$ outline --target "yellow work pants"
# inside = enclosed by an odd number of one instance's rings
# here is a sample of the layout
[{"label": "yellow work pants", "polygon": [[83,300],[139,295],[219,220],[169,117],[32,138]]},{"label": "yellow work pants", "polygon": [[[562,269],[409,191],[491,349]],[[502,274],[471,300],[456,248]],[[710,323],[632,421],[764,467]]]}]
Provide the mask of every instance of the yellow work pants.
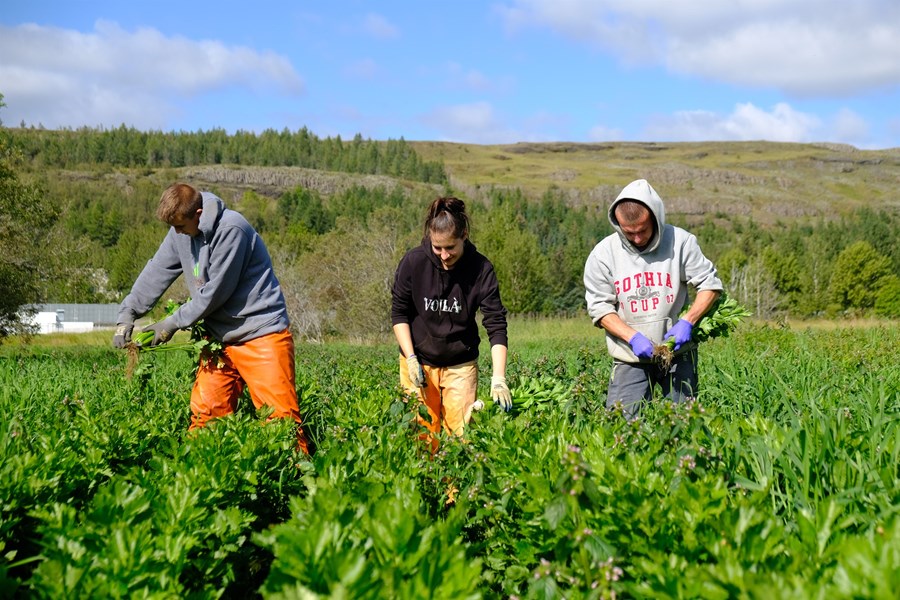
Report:
[{"label": "yellow work pants", "polygon": [[417,399],[425,405],[429,416],[428,420],[417,414],[417,422],[430,432],[420,437],[430,443],[432,451],[436,451],[438,444],[436,434],[440,432],[442,427],[447,432],[459,436],[463,435],[465,425],[469,422],[476,397],[477,387],[477,361],[472,361],[449,367],[435,367],[422,365],[427,385],[423,388],[414,387],[409,377],[406,358],[400,355],[400,384],[406,392]]}]

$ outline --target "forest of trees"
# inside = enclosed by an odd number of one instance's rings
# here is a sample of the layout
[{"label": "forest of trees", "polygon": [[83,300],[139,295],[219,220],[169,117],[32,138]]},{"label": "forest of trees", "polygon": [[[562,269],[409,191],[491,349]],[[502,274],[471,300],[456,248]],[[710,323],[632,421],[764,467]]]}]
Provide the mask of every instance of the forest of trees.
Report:
[{"label": "forest of trees", "polygon": [[115,129],[83,128],[71,130],[20,129],[17,142],[26,160],[35,168],[74,168],[89,165],[104,165],[116,167],[176,168],[189,166],[226,164],[266,166],[290,166],[362,174],[379,174],[431,183],[445,183],[446,177],[442,165],[435,162],[423,162],[404,140],[392,140],[382,143],[365,140],[358,134],[351,142],[343,142],[340,137],[322,139],[303,128],[295,132],[268,129],[259,134],[242,131],[230,135],[223,129],[193,132],[143,132],[123,125]]},{"label": "forest of trees", "polygon": [[[37,129],[2,129],[0,167],[0,241],[3,253],[0,269],[0,291],[13,302],[119,302],[164,236],[165,226],[153,219],[160,192],[179,176],[178,167],[190,164],[291,165],[361,174],[387,174],[410,184],[391,187],[352,185],[330,194],[298,186],[270,198],[250,189],[231,196],[209,186],[255,225],[270,249],[287,298],[296,334],[310,340],[334,335],[363,339],[389,332],[390,284],[402,253],[421,242],[424,212],[431,199],[416,184],[438,184],[441,193],[453,194],[442,164],[422,162],[404,141],[320,140],[308,132],[227,135],[223,132],[164,134],[122,128],[113,130],[48,131]],[[900,317],[900,226],[897,215],[867,207],[838,218],[761,228],[745,217],[713,215],[689,227],[717,267],[730,292],[758,316],[766,319],[878,315],[890,318]],[[505,303],[513,314],[584,314],[583,266],[591,247],[611,231],[604,206],[572,206],[561,191],[550,184],[540,197],[528,197],[518,189],[482,189],[478,197],[465,197],[473,221],[471,240],[493,261]],[[77,167],[84,176],[61,176],[60,171]],[[178,283],[169,291],[175,300],[185,292]],[[116,177],[89,175],[108,171],[114,165]],[[678,215],[670,215],[670,222],[682,226]]]}]

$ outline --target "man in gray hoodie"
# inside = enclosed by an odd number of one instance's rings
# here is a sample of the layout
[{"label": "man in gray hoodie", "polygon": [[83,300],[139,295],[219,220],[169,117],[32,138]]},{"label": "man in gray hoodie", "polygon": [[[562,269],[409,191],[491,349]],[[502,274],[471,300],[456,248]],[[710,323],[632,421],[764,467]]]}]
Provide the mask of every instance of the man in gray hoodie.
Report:
[{"label": "man in gray hoodie", "polygon": [[172,283],[182,274],[191,299],[164,319],[144,329],[155,333],[150,346],[168,342],[177,330],[190,328],[202,319],[209,335],[224,346],[220,357],[205,353],[201,357],[191,395],[192,429],[203,427],[210,420],[233,413],[245,384],[256,408],[266,405],[274,408],[270,418],[292,418],[297,424],[298,448],[306,453],[310,450],[302,426],[295,386],[294,346],[284,297],[263,240],[240,213],[226,208],[222,199],[209,192],[200,192],[188,184],[178,183],[165,189],[157,210],[157,217],[171,228],[154,256],[143,269],[120,308],[113,346],[123,349],[130,342],[135,320],[149,312]]},{"label": "man in gray hoodie", "polygon": [[[697,395],[697,345],[690,340],[693,327],[715,303],[723,288],[713,263],[704,256],[694,235],[665,222],[665,210],[661,198],[646,180],[640,179],[627,185],[608,209],[608,218],[615,232],[602,240],[594,247],[586,262],[584,276],[588,314],[595,325],[605,330],[607,348],[614,361],[607,398],[607,408],[621,405],[624,414],[630,418],[637,417],[643,402],[651,399],[654,386],[660,385],[664,396],[677,403]],[[664,368],[654,358],[655,346],[673,337],[675,356],[670,367]],[[680,315],[688,299],[688,286],[697,290],[695,299],[685,314]]]}]

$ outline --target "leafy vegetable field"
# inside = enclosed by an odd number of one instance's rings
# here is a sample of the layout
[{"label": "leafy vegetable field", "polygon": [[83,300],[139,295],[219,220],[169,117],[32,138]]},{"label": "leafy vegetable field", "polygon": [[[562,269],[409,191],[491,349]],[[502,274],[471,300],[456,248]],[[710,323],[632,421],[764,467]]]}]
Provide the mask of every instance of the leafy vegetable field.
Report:
[{"label": "leafy vegetable field", "polygon": [[319,448],[311,460],[297,455],[286,423],[263,423],[246,400],[237,414],[204,431],[187,435],[193,363],[187,352],[150,353],[128,379],[124,353],[105,348],[18,348],[0,353],[0,597],[75,598],[316,598],[896,598],[900,585],[900,326],[812,331],[743,326],[730,336],[700,346],[701,401],[676,408],[657,401],[632,423],[603,409],[610,365],[601,336],[512,344],[509,377],[516,407],[506,415],[490,403],[475,415],[465,440],[445,439],[436,457],[425,453],[411,424],[416,407],[399,393],[395,346],[299,345],[297,359],[301,404]]}]

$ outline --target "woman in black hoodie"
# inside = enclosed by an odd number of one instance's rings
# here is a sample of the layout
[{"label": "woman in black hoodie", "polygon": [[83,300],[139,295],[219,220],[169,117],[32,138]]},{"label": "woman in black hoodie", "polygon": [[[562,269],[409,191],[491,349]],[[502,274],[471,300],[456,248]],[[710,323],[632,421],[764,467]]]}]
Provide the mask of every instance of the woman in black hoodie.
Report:
[{"label": "woman in black hoodie", "polygon": [[436,434],[443,428],[450,433],[461,435],[476,402],[477,368],[480,341],[475,313],[479,308],[491,348],[492,366],[491,393],[493,399],[507,412],[512,406],[511,395],[505,379],[508,347],[506,312],[501,300],[498,282],[491,263],[468,239],[469,221],[463,200],[452,197],[441,197],[432,202],[427,214],[422,244],[406,253],[398,266],[392,290],[392,327],[400,348],[400,377],[403,388],[420,399],[427,408],[431,421],[420,418],[420,422],[431,432],[430,439],[433,449],[437,448]]}]

